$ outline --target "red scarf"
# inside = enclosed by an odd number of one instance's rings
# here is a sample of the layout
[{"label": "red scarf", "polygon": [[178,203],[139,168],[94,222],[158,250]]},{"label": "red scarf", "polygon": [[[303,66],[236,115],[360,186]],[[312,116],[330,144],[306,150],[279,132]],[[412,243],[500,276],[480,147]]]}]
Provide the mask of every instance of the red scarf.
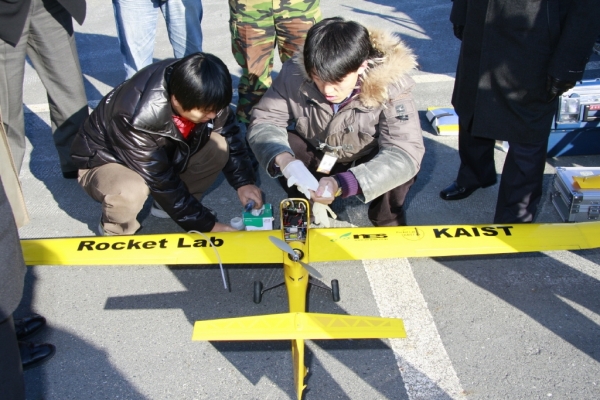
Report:
[{"label": "red scarf", "polygon": [[177,115],[173,115],[172,119],[186,141],[192,129],[194,128],[196,124],[182,117]]}]

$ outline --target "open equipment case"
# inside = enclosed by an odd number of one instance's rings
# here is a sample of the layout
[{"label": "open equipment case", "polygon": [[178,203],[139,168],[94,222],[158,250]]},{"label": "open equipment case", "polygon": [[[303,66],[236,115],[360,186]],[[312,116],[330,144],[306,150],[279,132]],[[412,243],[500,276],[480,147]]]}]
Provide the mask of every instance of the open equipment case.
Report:
[{"label": "open equipment case", "polygon": [[560,97],[557,112],[552,124],[548,147],[548,157],[600,154],[600,78],[579,81],[575,86]]}]

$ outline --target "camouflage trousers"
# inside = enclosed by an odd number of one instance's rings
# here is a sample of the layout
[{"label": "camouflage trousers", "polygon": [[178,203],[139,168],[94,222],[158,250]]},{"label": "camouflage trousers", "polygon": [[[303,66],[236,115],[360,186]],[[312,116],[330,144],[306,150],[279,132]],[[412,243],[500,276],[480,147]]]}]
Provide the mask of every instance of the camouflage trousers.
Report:
[{"label": "camouflage trousers", "polygon": [[230,25],[232,48],[233,55],[242,69],[242,74],[239,81],[238,89],[239,97],[237,111],[238,120],[243,123],[248,124],[252,107],[257,103],[271,85],[271,74],[273,67],[275,45],[278,49],[280,58],[283,63],[294,55],[303,45],[307,32],[313,25],[321,20],[320,0],[229,0],[230,12]]}]

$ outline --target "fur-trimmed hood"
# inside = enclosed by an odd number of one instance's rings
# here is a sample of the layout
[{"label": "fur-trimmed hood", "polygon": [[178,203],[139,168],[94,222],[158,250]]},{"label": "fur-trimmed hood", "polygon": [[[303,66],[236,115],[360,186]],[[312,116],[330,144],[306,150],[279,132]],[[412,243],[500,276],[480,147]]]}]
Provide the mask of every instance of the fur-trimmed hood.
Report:
[{"label": "fur-trimmed hood", "polygon": [[[382,58],[368,60],[368,67],[364,74],[360,93],[357,99],[367,108],[374,108],[386,103],[390,97],[389,92],[390,86],[395,86],[401,91],[408,86],[412,84],[410,79],[405,79],[408,72],[416,68],[417,64],[416,57],[411,49],[397,36],[389,32],[378,29],[369,29],[369,33],[371,42],[374,47],[383,54]],[[301,49],[294,58],[296,62],[299,66],[306,79],[311,80],[310,76],[305,69],[303,56],[303,52]]]}]

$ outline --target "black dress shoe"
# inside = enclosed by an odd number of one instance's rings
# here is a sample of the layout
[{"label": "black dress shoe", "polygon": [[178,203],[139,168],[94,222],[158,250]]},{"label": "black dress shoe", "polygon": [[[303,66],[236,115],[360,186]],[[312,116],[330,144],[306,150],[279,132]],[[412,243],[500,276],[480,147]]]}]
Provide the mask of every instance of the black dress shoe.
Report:
[{"label": "black dress shoe", "polygon": [[28,342],[18,341],[23,370],[27,370],[38,366],[46,362],[52,358],[55,353],[56,349],[54,345],[45,343],[41,344],[36,344]]},{"label": "black dress shoe", "polygon": [[32,314],[32,315],[19,319],[14,319],[14,324],[17,337],[18,340],[22,340],[32,336],[40,332],[46,325],[46,319],[38,314]]},{"label": "black dress shoe", "polygon": [[440,192],[440,197],[444,200],[458,200],[466,198],[470,196],[473,192],[480,187],[468,188],[462,187],[458,185],[456,181],[455,181],[446,188]]}]

